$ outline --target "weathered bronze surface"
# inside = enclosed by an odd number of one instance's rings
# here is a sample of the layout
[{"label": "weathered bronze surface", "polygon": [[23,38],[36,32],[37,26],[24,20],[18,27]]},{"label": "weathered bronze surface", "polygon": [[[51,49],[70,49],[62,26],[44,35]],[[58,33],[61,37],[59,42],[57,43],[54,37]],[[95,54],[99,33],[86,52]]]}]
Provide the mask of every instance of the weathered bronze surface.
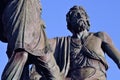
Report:
[{"label": "weathered bronze surface", "polygon": [[[52,67],[57,64],[56,63],[55,60],[53,60],[52,56],[49,56],[49,53],[51,53],[51,51],[47,41],[47,38],[44,29],[45,27],[43,22],[41,18],[41,5],[39,4],[39,0],[12,0],[6,1],[8,0],[2,0],[1,2],[3,1],[2,5],[0,5],[0,11],[1,9],[0,16],[1,24],[0,28],[1,32],[1,38],[0,36],[1,41],[6,42],[8,43],[7,52],[7,53],[9,60],[4,70],[2,75],[1,80],[24,80],[29,80],[29,74],[28,69],[29,64],[35,64],[37,69],[41,69],[36,71],[40,74],[42,69],[42,73],[44,73],[46,77],[46,79],[49,79],[52,74],[50,74],[53,69],[50,67]],[[54,70],[56,74],[53,78],[57,76],[57,79],[59,79],[58,77],[59,73],[59,69],[56,65],[56,67],[54,67]],[[48,62],[49,60],[49,64]],[[57,74],[58,72],[58,76]],[[47,67],[44,67],[45,66]],[[46,74],[47,73],[49,74]]]},{"label": "weathered bronze surface", "polygon": [[[51,39],[48,40],[51,46],[53,53],[54,56],[58,66],[60,69],[60,73],[63,79],[62,80],[100,80],[106,80],[106,72],[108,68],[108,66],[105,59],[105,53],[109,55],[108,56],[112,58],[113,60],[118,66],[120,69],[120,62],[119,64],[120,58],[120,53],[114,46],[111,39],[110,38],[105,32],[97,32],[95,33],[89,32],[90,25],[88,16],[84,9],[80,6],[73,6],[67,14],[66,16],[67,24],[67,29],[71,31],[73,35],[68,37],[59,37]],[[31,76],[32,78],[39,77],[40,79],[40,76],[36,73],[35,66],[31,71],[32,76]],[[34,72],[35,74],[33,74]]]},{"label": "weathered bronze surface", "polygon": [[[50,39],[47,39],[44,29],[45,27],[43,22],[40,16],[41,16],[41,10],[42,10],[38,0],[10,0],[9,2],[6,0],[2,0],[0,4],[0,40],[4,42],[8,43],[7,52],[7,53],[9,60],[4,70],[2,75],[1,80],[106,80],[106,72],[108,68],[108,66],[105,59],[105,52],[109,57],[113,59],[113,60],[118,66],[120,69],[120,52],[115,48],[113,43],[109,36],[104,32],[100,32],[92,33],[94,32],[89,32],[90,27],[89,18],[86,12],[83,7],[79,6],[73,6],[69,11],[66,16],[67,26],[68,30],[73,34],[72,36],[64,37],[58,37]],[[34,64],[30,70],[29,70],[28,66],[31,64]]]}]

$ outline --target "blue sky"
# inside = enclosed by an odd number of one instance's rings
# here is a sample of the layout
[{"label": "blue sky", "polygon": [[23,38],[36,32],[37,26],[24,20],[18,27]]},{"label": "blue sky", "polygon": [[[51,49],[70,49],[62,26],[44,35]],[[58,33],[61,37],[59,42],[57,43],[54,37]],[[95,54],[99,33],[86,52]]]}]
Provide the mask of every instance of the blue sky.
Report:
[{"label": "blue sky", "polygon": [[[71,33],[67,30],[66,23],[66,14],[71,7],[75,5],[79,5],[84,7],[86,10],[90,18],[91,27],[90,31],[93,32],[102,31],[106,32],[110,36],[113,41],[114,44],[116,48],[120,51],[120,36],[119,38],[120,30],[119,31],[120,23],[120,0],[43,0],[41,1],[43,10],[42,13],[42,17],[46,25],[46,33],[48,37],[49,38],[65,36],[71,35]],[[109,65],[109,68],[107,72],[107,80],[119,80],[119,76],[120,72],[118,68],[114,62],[106,55],[106,59]],[[1,75],[3,70],[8,60],[6,54],[6,50],[7,44],[0,42],[0,77]]]}]

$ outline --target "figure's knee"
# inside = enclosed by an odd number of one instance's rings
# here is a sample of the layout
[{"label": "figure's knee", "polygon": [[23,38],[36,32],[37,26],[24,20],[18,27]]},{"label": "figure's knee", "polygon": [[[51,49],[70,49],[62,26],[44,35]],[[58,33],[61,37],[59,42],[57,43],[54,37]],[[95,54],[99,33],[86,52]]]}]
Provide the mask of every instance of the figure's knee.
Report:
[{"label": "figure's knee", "polygon": [[28,53],[24,51],[20,51],[22,52],[16,52],[15,54],[16,58],[20,58],[26,60],[27,60],[28,56]]},{"label": "figure's knee", "polygon": [[[2,80],[19,80],[19,79],[22,74],[23,69],[27,61],[28,57],[28,53],[24,51],[20,51],[22,52],[15,52],[11,57],[4,70],[2,76]],[[19,77],[18,75],[19,73]]]}]

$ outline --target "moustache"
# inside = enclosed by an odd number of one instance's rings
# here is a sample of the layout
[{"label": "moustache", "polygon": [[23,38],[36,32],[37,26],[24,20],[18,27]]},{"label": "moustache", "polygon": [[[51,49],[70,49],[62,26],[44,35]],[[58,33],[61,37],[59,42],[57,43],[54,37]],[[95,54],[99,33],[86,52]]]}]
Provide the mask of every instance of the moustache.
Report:
[{"label": "moustache", "polygon": [[81,31],[84,31],[87,27],[87,25],[85,21],[83,20],[78,20],[76,24],[77,27],[78,25],[78,29]]}]

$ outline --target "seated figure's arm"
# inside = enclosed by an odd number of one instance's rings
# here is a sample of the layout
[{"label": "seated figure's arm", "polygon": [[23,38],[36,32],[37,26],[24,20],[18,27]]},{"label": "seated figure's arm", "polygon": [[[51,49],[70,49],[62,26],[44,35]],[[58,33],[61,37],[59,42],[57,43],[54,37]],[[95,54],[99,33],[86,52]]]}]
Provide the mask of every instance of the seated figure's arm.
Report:
[{"label": "seated figure's arm", "polygon": [[114,45],[110,37],[104,32],[99,32],[98,35],[102,40],[102,48],[105,53],[111,58],[112,58],[113,62],[114,61],[118,66],[120,70],[120,53]]}]

